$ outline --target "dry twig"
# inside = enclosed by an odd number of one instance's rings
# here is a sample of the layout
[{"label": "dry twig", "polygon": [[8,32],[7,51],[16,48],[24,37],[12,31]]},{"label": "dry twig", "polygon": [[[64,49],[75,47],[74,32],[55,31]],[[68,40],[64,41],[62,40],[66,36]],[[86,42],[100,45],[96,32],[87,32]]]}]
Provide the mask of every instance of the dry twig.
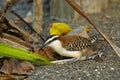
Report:
[{"label": "dry twig", "polygon": [[93,25],[93,26],[105,39],[112,47],[118,56],[120,57],[120,48],[109,39],[102,31],[99,27],[99,26],[94,23],[86,14],[82,8],[73,1],[75,0],[66,0],[73,8],[75,10],[81,15],[92,25]]}]

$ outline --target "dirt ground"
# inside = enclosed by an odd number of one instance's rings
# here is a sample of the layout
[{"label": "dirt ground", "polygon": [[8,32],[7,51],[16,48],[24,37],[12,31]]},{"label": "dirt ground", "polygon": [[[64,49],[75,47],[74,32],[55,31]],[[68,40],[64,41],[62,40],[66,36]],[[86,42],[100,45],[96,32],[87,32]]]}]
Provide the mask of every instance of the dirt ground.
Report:
[{"label": "dirt ground", "polygon": [[[34,71],[32,75],[27,78],[27,80],[120,80],[120,59],[116,54],[112,48],[108,45],[109,46],[105,47],[105,51],[104,53],[106,56],[104,61],[102,62],[98,62],[93,60],[83,61],[78,61],[74,63],[57,64],[53,65],[41,66],[37,66],[36,70]],[[120,2],[118,3],[114,3],[110,4],[110,5],[109,9],[106,10],[102,12],[103,13],[89,15],[100,27],[104,32],[105,33],[110,37],[115,37],[114,41],[120,48],[120,6]],[[84,20],[80,20],[77,25],[74,23],[69,23],[69,22],[67,23],[74,26],[83,25],[89,25],[86,20],[82,19]]]}]

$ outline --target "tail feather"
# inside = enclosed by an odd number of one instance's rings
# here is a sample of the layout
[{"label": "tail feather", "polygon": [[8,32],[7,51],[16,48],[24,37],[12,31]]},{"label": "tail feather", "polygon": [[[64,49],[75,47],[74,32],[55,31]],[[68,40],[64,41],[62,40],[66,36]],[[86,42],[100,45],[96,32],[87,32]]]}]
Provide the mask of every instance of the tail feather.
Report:
[{"label": "tail feather", "polygon": [[94,35],[93,35],[89,38],[91,38],[91,42],[93,43],[99,41],[104,41],[105,40],[102,36],[101,34],[96,34]]}]

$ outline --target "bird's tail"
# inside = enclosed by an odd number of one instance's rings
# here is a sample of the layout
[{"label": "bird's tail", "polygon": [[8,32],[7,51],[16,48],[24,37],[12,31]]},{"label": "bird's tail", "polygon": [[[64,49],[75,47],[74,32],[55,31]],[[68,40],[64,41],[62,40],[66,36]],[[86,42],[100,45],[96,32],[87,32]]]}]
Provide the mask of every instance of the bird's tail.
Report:
[{"label": "bird's tail", "polygon": [[97,34],[90,36],[90,38],[92,43],[99,41],[104,41],[105,40],[102,36],[101,34]]}]

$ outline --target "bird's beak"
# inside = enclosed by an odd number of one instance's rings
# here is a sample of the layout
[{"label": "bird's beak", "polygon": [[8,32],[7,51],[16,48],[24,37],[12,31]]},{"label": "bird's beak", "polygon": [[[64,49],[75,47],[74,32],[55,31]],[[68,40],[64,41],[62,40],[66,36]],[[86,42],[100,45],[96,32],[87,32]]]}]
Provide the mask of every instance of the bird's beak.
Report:
[{"label": "bird's beak", "polygon": [[39,50],[43,49],[46,45],[47,44],[42,44],[42,46],[38,46],[38,50]]}]

